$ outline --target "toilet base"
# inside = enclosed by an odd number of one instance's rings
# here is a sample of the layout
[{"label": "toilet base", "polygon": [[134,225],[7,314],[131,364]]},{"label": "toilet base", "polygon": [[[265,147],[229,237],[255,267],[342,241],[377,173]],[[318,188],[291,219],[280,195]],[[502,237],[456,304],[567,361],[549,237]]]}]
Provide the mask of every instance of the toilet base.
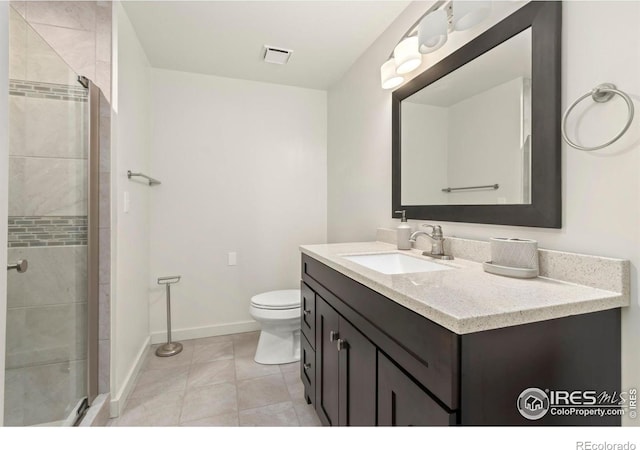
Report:
[{"label": "toilet base", "polygon": [[260,364],[284,364],[300,361],[300,329],[293,331],[289,330],[273,330],[263,329],[260,334],[259,340],[254,360]]}]

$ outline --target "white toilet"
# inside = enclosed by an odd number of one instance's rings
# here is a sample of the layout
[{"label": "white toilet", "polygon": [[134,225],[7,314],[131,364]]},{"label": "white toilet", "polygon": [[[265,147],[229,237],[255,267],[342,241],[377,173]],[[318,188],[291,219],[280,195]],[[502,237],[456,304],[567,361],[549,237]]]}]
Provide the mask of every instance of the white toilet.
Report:
[{"label": "white toilet", "polygon": [[300,357],[300,318],[301,296],[299,289],[272,291],[256,295],[251,298],[250,313],[253,318],[261,324],[261,332],[254,360],[261,364],[284,364],[299,361]]}]

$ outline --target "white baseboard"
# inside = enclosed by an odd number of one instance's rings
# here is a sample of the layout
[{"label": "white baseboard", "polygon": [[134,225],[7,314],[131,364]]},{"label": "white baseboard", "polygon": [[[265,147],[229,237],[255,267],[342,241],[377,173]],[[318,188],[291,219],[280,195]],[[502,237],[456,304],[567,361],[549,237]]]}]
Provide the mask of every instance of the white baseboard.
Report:
[{"label": "white baseboard", "polygon": [[130,394],[135,384],[135,382],[145,360],[150,348],[150,339],[148,336],[144,342],[139,351],[135,362],[127,375],[125,381],[116,396],[111,399],[110,404],[110,417],[113,418],[118,417],[124,409]]},{"label": "white baseboard", "polygon": [[[200,327],[177,329],[172,330],[172,340],[178,341],[223,335],[255,331],[260,330],[260,326],[258,322],[252,321],[237,322]],[[166,342],[167,336],[166,330],[151,333],[151,343],[154,344]]]}]

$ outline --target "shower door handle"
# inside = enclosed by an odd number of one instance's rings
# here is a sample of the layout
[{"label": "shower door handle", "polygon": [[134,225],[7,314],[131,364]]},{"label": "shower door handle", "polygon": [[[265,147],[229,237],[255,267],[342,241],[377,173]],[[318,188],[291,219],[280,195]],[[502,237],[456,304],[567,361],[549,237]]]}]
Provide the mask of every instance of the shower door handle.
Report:
[{"label": "shower door handle", "polygon": [[13,269],[17,270],[18,273],[23,273],[27,271],[28,269],[28,261],[25,259],[21,260],[20,260],[15,264],[11,264],[7,265],[7,270],[11,270]]}]

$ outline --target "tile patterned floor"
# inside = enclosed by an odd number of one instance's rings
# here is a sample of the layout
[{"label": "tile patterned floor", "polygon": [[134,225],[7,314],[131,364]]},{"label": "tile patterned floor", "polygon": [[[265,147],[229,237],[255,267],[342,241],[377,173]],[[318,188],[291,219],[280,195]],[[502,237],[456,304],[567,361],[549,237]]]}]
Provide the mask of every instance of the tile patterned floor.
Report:
[{"label": "tile patterned floor", "polygon": [[167,358],[155,357],[153,346],[146,360],[123,413],[120,417],[110,421],[109,426],[320,426],[319,421],[313,407],[307,405],[303,397],[303,386],[299,377],[299,363],[280,365],[260,365],[253,361],[259,333],[255,332],[183,341],[184,349],[179,355]]}]

